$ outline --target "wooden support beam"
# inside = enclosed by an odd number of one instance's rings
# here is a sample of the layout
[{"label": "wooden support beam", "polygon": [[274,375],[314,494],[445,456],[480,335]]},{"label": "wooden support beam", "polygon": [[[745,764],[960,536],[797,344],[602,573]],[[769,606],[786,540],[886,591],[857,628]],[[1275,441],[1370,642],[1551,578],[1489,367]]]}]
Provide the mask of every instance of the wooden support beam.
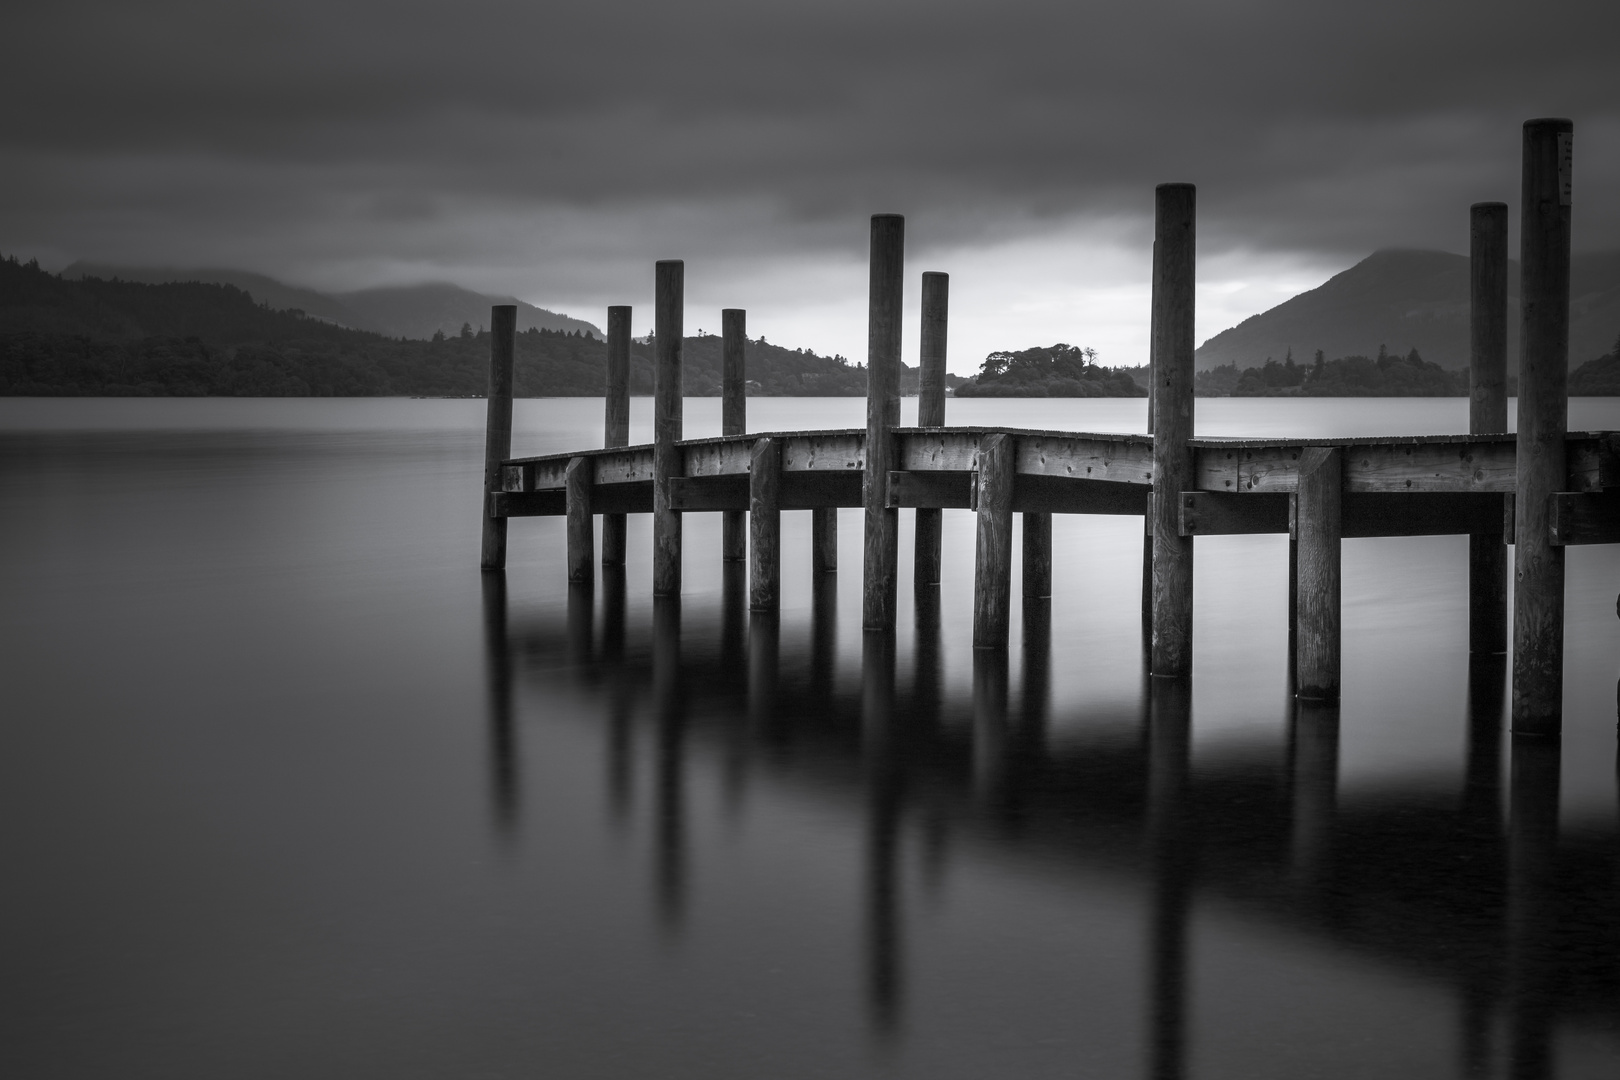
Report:
[{"label": "wooden support beam", "polygon": [[1179,493],[1193,487],[1193,455],[1189,443],[1194,433],[1193,359],[1194,344],[1195,221],[1196,193],[1192,184],[1160,184],[1156,190],[1151,349],[1154,382],[1153,397],[1153,605],[1150,670],[1154,676],[1183,677],[1191,674],[1193,621],[1193,540],[1179,531]]},{"label": "wooden support beam", "polygon": [[[608,313],[606,390],[604,436],[604,448],[623,447],[629,445],[629,344],[631,333],[631,306],[609,306]],[[623,513],[603,513],[602,518],[602,563],[604,567],[624,566],[627,542],[627,520]],[[592,461],[593,479],[596,463]]]},{"label": "wooden support beam", "polygon": [[[942,427],[945,423],[945,382],[948,320],[948,274],[926,271],[922,278],[922,306],[919,366],[920,385],[917,423],[919,427]],[[940,509],[930,506],[919,506],[915,513],[914,581],[922,586],[939,583],[942,537],[942,514]]]},{"label": "wooden support beam", "polygon": [[719,511],[730,513],[745,512],[750,506],[750,474],[692,477],[671,477],[670,482],[670,508],[684,512]]},{"label": "wooden support beam", "polygon": [[1012,438],[1006,434],[994,433],[983,437],[979,455],[975,584],[974,589],[974,648],[1005,648],[1008,642],[1010,623],[1013,469],[1014,461]]},{"label": "wooden support beam", "polygon": [[[1345,492],[1342,496],[1342,537],[1347,538],[1469,534],[1488,537],[1498,544],[1503,543],[1504,501],[1511,497],[1490,493],[1458,492],[1407,494]],[[1280,533],[1290,531],[1289,495],[1273,492],[1241,495],[1212,492],[1182,492],[1180,526],[1184,535],[1218,535]]]},{"label": "wooden support beam", "polygon": [[[1471,296],[1470,434],[1498,433],[1507,431],[1506,352],[1507,343],[1508,209],[1504,202],[1478,203],[1471,207]],[[1470,652],[1477,653],[1505,653],[1507,642],[1507,550],[1501,536],[1475,530],[1470,537],[1469,576]]]},{"label": "wooden support beam", "polygon": [[[812,572],[817,575],[836,574],[838,561],[838,521],[837,508],[833,506],[818,506],[812,508]],[[858,492],[854,505],[859,505]]]},{"label": "wooden support beam", "polygon": [[681,440],[683,415],[682,369],[684,286],[684,263],[679,260],[664,260],[656,263],[655,300],[654,429],[653,468],[654,499],[653,520],[653,591],[655,596],[677,595],[681,592],[682,534],[680,513],[671,504],[670,479],[683,473],[682,451],[676,444]]},{"label": "wooden support beam", "polygon": [[1050,598],[1052,574],[1052,515],[1044,512],[1023,512],[1022,517],[1022,569],[1023,597],[1027,600]]},{"label": "wooden support beam", "polygon": [[893,507],[940,508],[966,509],[971,506],[971,487],[975,482],[975,473],[966,471],[932,472],[915,472],[895,470],[889,473],[888,496],[889,505]]},{"label": "wooden support beam", "polygon": [[1554,493],[1550,498],[1549,518],[1552,545],[1559,546],[1620,543],[1620,491],[1599,493]]},{"label": "wooden support beam", "polygon": [[899,377],[903,304],[904,217],[883,213],[872,217],[870,235],[867,427],[864,491],[863,628],[890,632],[896,628],[898,540],[898,512],[887,505],[887,478],[896,463],[896,447],[892,432],[899,424]]},{"label": "wooden support beam", "polygon": [[493,513],[495,502],[486,496],[504,489],[504,461],[511,456],[513,377],[516,305],[494,305],[491,314],[491,353],[486,416],[486,447],[484,477],[484,513],[482,517],[481,569],[504,569],[506,564],[507,518]]},{"label": "wooden support beam", "polygon": [[[727,436],[740,436],[746,433],[746,312],[741,309],[723,309],[721,313],[723,345],[722,378],[722,435]],[[729,509],[725,514],[722,527],[722,558],[726,561],[744,561],[747,555],[747,541],[743,513]]]},{"label": "wooden support beam", "polygon": [[750,609],[756,611],[773,611],[778,608],[780,587],[780,499],[782,475],[780,442],[767,436],[754,441],[749,481],[750,487],[749,523],[751,544],[749,563]]},{"label": "wooden support beam", "polygon": [[1572,122],[1562,119],[1540,119],[1524,124],[1521,218],[1521,355],[1518,390],[1518,444],[1522,448],[1517,469],[1512,710],[1512,729],[1516,734],[1555,736],[1561,731],[1564,609],[1564,547],[1552,544],[1551,495],[1565,489],[1570,265]]},{"label": "wooden support beam", "polygon": [[1067,478],[1062,476],[1017,474],[1014,479],[1013,510],[1021,513],[1078,514],[1118,516],[1144,516],[1148,513],[1150,489],[1145,485]]},{"label": "wooden support beam", "polygon": [[589,585],[594,584],[594,544],[592,498],[592,471],[586,459],[577,457],[571,461],[566,474],[565,500],[568,579],[570,583]]},{"label": "wooden support beam", "polygon": [[1330,701],[1338,699],[1340,686],[1341,624],[1342,453],[1338,448],[1310,447],[1303,452],[1300,465],[1300,483],[1296,497],[1297,587],[1296,696],[1303,698]]},{"label": "wooden support beam", "polygon": [[558,488],[535,492],[492,492],[486,494],[486,515],[492,519],[504,519],[513,517],[562,516],[566,513],[565,490]]},{"label": "wooden support beam", "polygon": [[782,486],[782,510],[857,508],[863,506],[864,476],[858,472],[809,471],[794,472],[784,471]]}]

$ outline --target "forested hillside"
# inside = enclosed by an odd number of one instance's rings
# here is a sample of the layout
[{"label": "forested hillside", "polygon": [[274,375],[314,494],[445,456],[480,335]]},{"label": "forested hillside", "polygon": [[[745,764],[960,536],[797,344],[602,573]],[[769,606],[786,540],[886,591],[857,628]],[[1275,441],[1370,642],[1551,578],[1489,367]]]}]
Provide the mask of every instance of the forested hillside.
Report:
[{"label": "forested hillside", "polygon": [[[257,305],[244,291],[228,285],[192,283],[151,284],[97,279],[66,280],[14,259],[0,260],[0,394],[45,396],[211,395],[216,396],[477,396],[486,388],[490,344],[487,332],[465,324],[460,333],[423,340],[391,338]],[[603,393],[606,344],[589,332],[531,329],[517,334],[514,387],[520,396],[589,396]],[[808,396],[861,396],[867,390],[864,365],[759,341],[748,342],[747,363],[751,394]],[[721,338],[706,335],[684,341],[684,393],[701,396],[720,393]],[[651,342],[631,343],[631,392],[651,393]],[[917,371],[907,368],[901,386],[916,392]]]}]

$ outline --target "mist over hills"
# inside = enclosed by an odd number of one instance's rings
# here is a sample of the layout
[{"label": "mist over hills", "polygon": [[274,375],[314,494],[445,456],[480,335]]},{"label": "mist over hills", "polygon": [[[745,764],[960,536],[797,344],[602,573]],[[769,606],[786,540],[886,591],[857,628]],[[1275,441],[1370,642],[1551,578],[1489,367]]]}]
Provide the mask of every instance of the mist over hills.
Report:
[{"label": "mist over hills", "polygon": [[[1448,369],[1465,369],[1469,362],[1469,259],[1465,256],[1436,251],[1384,250],[1375,253],[1316,288],[1300,294],[1209,339],[1195,351],[1195,367],[1202,372],[1231,363],[1242,369],[1284,359],[1291,349],[1295,363],[1309,363],[1319,348],[1330,359],[1348,356],[1378,356],[1381,345],[1394,355],[1417,349],[1424,359]],[[1608,352],[1620,333],[1620,252],[1575,254],[1571,263],[1570,365],[1573,369]],[[1519,324],[1519,265],[1509,261],[1508,363],[1510,372],[1517,371]]]},{"label": "mist over hills", "polygon": [[92,278],[149,284],[197,283],[234,286],[274,310],[299,310],[310,317],[357,330],[365,330],[396,338],[429,339],[437,332],[455,336],[465,323],[475,330],[488,324],[491,305],[516,304],[519,331],[534,329],[587,332],[601,339],[602,330],[592,323],[531,305],[515,298],[481,294],[447,283],[381,287],[335,294],[287,284],[265,275],[233,269],[136,267],[76,261],[60,273],[65,280]]}]

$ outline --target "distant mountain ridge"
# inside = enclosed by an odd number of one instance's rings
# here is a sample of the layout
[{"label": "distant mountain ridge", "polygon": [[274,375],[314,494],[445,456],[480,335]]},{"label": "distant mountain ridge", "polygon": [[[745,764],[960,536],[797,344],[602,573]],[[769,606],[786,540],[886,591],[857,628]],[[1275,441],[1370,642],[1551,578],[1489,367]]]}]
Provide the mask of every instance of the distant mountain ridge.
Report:
[{"label": "distant mountain ridge", "polygon": [[95,278],[153,284],[193,282],[235,286],[275,310],[300,310],[307,316],[353,329],[370,331],[397,338],[430,339],[436,331],[455,336],[464,323],[475,329],[488,326],[490,306],[513,303],[518,309],[518,330],[536,329],[588,332],[601,339],[603,331],[590,322],[543,309],[514,298],[481,294],[449,283],[431,283],[409,286],[390,286],[333,294],[287,284],[262,274],[231,269],[203,268],[132,267],[80,261],[65,268],[59,276],[68,280]]},{"label": "distant mountain ridge", "polygon": [[[1319,348],[1330,359],[1348,356],[1378,356],[1381,347],[1401,356],[1416,348],[1424,359],[1449,369],[1465,369],[1469,361],[1469,259],[1465,256],[1436,251],[1390,249],[1378,251],[1324,283],[1210,338],[1195,351],[1195,369],[1205,371],[1230,363],[1241,369],[1283,360],[1290,350],[1296,363],[1310,363]],[[1571,315],[1569,360],[1571,369],[1607,353],[1620,333],[1620,252],[1575,254],[1571,264]],[[1509,261],[1509,372],[1517,371],[1519,326],[1519,265]]]}]

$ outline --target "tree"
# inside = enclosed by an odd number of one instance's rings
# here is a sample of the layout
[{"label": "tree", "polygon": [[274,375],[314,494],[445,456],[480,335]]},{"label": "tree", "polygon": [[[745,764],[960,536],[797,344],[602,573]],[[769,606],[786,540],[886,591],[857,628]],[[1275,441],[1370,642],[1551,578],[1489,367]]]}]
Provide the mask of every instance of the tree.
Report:
[{"label": "tree", "polygon": [[459,335],[462,341],[471,341],[474,336],[470,323],[464,322]]}]

